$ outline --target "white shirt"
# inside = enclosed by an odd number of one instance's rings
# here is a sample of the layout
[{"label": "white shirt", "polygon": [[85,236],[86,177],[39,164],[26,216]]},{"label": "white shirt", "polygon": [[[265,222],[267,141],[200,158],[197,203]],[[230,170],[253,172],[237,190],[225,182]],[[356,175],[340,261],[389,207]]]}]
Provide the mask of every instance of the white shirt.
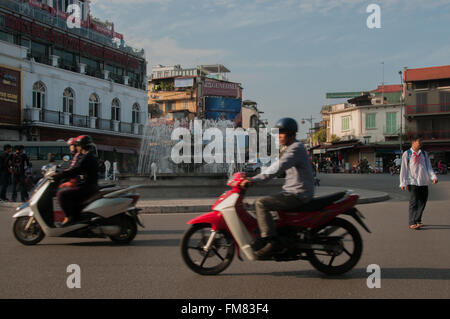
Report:
[{"label": "white shirt", "polygon": [[420,150],[416,153],[414,150],[410,149],[412,153],[409,162],[409,167],[408,164],[408,151],[403,152],[400,174],[400,187],[404,187],[408,185],[425,186],[429,185],[433,180],[437,179],[436,175],[433,170],[429,157],[424,155],[424,153]]},{"label": "white shirt", "polygon": [[401,158],[396,158],[394,161],[395,166],[401,166],[402,160]]}]

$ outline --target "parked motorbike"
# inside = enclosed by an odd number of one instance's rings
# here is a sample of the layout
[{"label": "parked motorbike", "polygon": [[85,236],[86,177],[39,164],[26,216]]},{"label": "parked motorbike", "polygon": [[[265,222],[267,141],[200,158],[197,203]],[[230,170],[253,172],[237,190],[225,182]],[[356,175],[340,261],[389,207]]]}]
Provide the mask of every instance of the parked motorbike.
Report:
[{"label": "parked motorbike", "polygon": [[400,174],[400,171],[401,167],[399,166],[394,166],[396,167],[391,167],[390,172],[391,175]]},{"label": "parked motorbike", "polygon": [[[355,226],[347,220],[336,216],[341,215],[348,215],[352,217],[368,232],[370,231],[362,220],[363,216],[355,207],[359,196],[348,191],[315,198],[295,211],[281,211],[273,212],[280,241],[285,248],[281,253],[273,255],[270,260],[279,261],[286,261],[307,260],[319,271],[329,275],[339,275],[347,272],[355,266],[361,257],[363,244],[360,234]],[[246,210],[243,200],[246,192],[239,184],[246,178],[245,173],[235,173],[226,185],[233,188],[223,194],[212,207],[212,211],[191,220],[187,224],[192,225],[184,234],[181,244],[181,252],[183,260],[192,271],[202,275],[216,275],[225,270],[231,263],[236,252],[242,262],[241,254],[251,261],[258,260],[254,254],[255,248],[255,241],[259,236],[259,232],[255,214]]]},{"label": "parked motorbike", "polygon": [[[50,175],[62,165],[47,164],[42,168],[43,176],[36,185],[30,197],[29,201],[17,208],[17,212],[14,216],[13,233],[16,239],[24,245],[34,245],[40,242],[45,236],[52,237],[97,238],[104,238],[108,237],[114,242],[120,244],[128,244],[134,239],[137,233],[137,225],[144,227],[138,218],[139,210],[136,206],[140,195],[133,192],[139,185],[123,188],[112,185],[100,186],[97,193],[93,194],[82,203],[82,210],[79,221],[61,228],[56,227],[55,223],[62,212],[58,210],[55,197],[58,190],[59,183],[55,182]],[[66,156],[65,161],[70,160]]]}]

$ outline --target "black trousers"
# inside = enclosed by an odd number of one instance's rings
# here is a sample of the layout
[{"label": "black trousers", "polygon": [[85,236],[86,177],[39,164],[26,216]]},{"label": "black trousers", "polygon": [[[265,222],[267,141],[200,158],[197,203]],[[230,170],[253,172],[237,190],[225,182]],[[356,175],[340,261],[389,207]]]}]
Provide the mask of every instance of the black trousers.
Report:
[{"label": "black trousers", "polygon": [[10,175],[8,171],[7,171],[2,171],[4,172],[0,172],[0,199],[6,200],[6,196],[8,185],[9,187]]},{"label": "black trousers", "polygon": [[19,186],[19,189],[21,197],[21,201],[26,202],[24,201],[28,201],[28,192],[26,191],[25,182],[25,175],[23,174],[15,175],[17,174],[12,174],[12,200],[16,202],[17,196],[17,186]]},{"label": "black trousers", "polygon": [[296,195],[284,193],[279,194],[270,196],[266,196],[258,199],[255,203],[256,215],[259,229],[263,238],[271,237],[276,235],[276,226],[272,216],[271,211],[286,211],[295,210],[302,205],[308,202],[310,200],[302,199]]},{"label": "black trousers", "polygon": [[422,222],[422,217],[428,198],[428,186],[422,186],[408,185],[408,191],[410,192],[409,211],[409,225],[414,225]]},{"label": "black trousers", "polygon": [[81,203],[93,195],[97,192],[97,187],[92,187],[86,186],[88,187],[78,187],[66,189],[62,189],[62,190],[58,192],[57,197],[60,205],[67,217],[71,217],[75,220],[79,219],[79,215],[82,209]]}]

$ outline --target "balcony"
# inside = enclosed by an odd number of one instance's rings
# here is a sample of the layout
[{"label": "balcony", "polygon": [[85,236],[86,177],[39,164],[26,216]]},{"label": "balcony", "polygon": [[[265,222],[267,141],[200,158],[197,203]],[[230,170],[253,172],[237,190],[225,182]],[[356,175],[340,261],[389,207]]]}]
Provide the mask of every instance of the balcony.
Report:
[{"label": "balcony", "polygon": [[450,104],[446,104],[442,103],[443,104],[431,104],[411,105],[407,105],[406,108],[406,115],[409,116],[415,116],[441,114],[447,113],[450,114]]},{"label": "balcony", "polygon": [[408,140],[412,135],[417,135],[421,136],[424,140],[438,140],[436,141],[443,140],[450,140],[450,130],[429,130],[425,131],[420,131],[408,132],[407,134]]},{"label": "balcony", "polygon": [[134,123],[130,123],[81,115],[47,110],[43,110],[36,108],[28,108],[24,110],[24,124],[40,124],[45,123],[66,126],[70,128],[79,128],[99,130],[101,131],[137,135],[142,135],[143,131],[143,124]]}]

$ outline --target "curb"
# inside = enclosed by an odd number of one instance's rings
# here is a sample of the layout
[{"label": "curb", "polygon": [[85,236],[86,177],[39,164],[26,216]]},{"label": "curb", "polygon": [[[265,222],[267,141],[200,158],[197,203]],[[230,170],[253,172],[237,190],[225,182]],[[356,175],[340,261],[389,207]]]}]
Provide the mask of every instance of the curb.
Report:
[{"label": "curb", "polygon": [[[141,214],[161,214],[184,213],[203,213],[211,211],[211,205],[194,205],[186,206],[180,205],[168,206],[170,205],[164,206],[143,206],[138,208],[142,209]],[[375,197],[364,198],[360,198],[357,203],[357,205],[368,204],[386,201],[390,199],[390,196],[386,193],[381,193],[383,194]],[[248,203],[250,208],[250,209],[254,209],[253,204]]]}]

